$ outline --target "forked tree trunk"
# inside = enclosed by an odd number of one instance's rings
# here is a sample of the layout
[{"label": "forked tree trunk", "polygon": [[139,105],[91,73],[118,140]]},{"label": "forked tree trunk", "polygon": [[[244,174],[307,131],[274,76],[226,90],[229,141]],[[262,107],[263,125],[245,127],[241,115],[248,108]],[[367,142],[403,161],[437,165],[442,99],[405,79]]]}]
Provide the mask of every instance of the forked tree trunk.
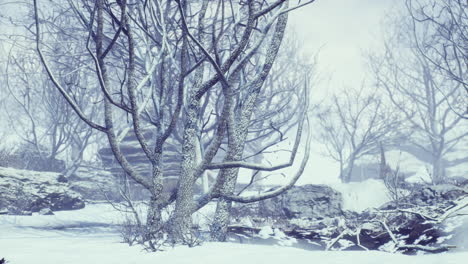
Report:
[{"label": "forked tree trunk", "polygon": [[[278,17],[278,19],[273,37],[270,42],[261,74],[252,82],[249,96],[244,100],[239,113],[235,114],[235,108],[234,104],[229,111],[228,126],[229,133],[228,134],[229,139],[228,150],[226,161],[238,161],[242,159],[247,137],[249,124],[250,124],[253,112],[256,107],[256,102],[262,87],[272,67],[280,48],[284,35],[288,19],[288,14],[284,13]],[[220,190],[221,196],[218,200],[214,221],[212,225],[211,236],[218,241],[226,241],[228,227],[230,220],[230,210],[233,202],[222,197],[224,195],[230,196],[234,194],[239,168],[223,169],[220,176],[225,177]],[[226,96],[234,96],[229,94]],[[288,4],[286,1],[286,8]]]},{"label": "forked tree trunk", "polygon": [[[214,240],[219,241],[226,241],[227,232],[230,219],[230,211],[232,206],[232,202],[222,197],[221,196],[218,200],[215,214],[211,228],[211,236]],[[220,190],[221,193],[230,195],[234,194],[235,189],[237,181],[239,168],[230,168],[222,171],[220,176],[226,179]],[[237,161],[241,159],[245,144],[245,140],[247,135],[247,128],[241,129],[241,133],[236,133],[237,139],[232,148],[230,146],[231,153],[228,153],[226,160],[229,161]]]}]

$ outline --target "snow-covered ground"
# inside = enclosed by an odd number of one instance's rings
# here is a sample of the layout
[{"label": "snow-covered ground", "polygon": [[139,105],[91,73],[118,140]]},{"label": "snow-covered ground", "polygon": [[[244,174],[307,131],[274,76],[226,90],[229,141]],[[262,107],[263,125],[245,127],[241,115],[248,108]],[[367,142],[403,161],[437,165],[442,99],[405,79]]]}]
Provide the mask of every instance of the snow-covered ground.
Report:
[{"label": "snow-covered ground", "polygon": [[381,252],[339,252],[309,251],[293,247],[274,245],[260,245],[233,243],[205,243],[201,246],[193,248],[180,246],[168,249],[164,252],[148,253],[138,246],[131,247],[121,242],[116,226],[121,220],[120,214],[107,204],[90,204],[83,210],[58,212],[52,216],[35,215],[31,216],[0,216],[0,260],[3,256],[11,264],[77,264],[88,263],[110,264],[123,263],[127,264],[136,263],[141,264],[150,263],[231,264],[237,263],[248,264],[268,263],[272,264],[297,263],[318,263],[331,264],[335,263],[384,264],[396,263],[433,264],[454,264],[463,263],[468,257],[468,252],[447,253],[435,255],[408,256]]},{"label": "snow-covered ground", "polygon": [[0,239],[0,244],[3,256],[13,264],[28,264],[33,263],[56,264],[76,264],[88,263],[111,264],[123,263],[128,264],[164,263],[177,264],[196,264],[200,263],[207,264],[256,264],[265,263],[274,264],[299,263],[350,264],[354,263],[365,264],[373,264],[377,263],[384,264],[402,263],[425,264],[458,264],[468,257],[468,253],[456,253],[435,255],[413,256],[395,255],[379,252],[340,252],[308,251],[295,248],[275,246],[247,245],[230,243],[206,243],[202,246],[193,248],[179,247],[164,252],[150,253],[143,251],[136,246],[132,247],[117,242],[117,238],[109,237],[97,237],[93,238],[75,237],[64,237],[60,238],[11,239],[7,241]]}]

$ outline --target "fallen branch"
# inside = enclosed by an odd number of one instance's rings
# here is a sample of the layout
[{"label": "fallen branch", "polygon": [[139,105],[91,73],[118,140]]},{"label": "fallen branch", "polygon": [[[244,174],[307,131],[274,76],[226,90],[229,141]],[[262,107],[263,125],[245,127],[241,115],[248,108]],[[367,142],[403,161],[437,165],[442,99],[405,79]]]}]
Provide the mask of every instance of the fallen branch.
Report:
[{"label": "fallen branch", "polygon": [[392,240],[395,244],[395,247],[392,253],[393,253],[399,250],[404,250],[406,249],[415,250],[413,249],[425,251],[427,252],[438,253],[446,251],[450,249],[456,248],[456,246],[452,245],[443,245],[438,247],[434,247],[422,245],[413,245],[415,244],[410,245],[404,244],[398,241],[396,237],[385,222],[383,221],[379,221],[385,229],[390,236]]},{"label": "fallen branch", "polygon": [[435,247],[419,245],[400,245],[396,247],[400,250],[409,249],[415,249],[433,253],[439,253],[444,252],[450,249],[456,248],[456,246],[452,245],[443,245],[439,247]]},{"label": "fallen branch", "polygon": [[398,213],[398,212],[414,214],[417,215],[423,219],[428,221],[431,223],[439,224],[446,220],[446,219],[451,217],[453,216],[466,215],[466,213],[456,213],[459,211],[463,209],[468,206],[468,195],[467,197],[466,195],[461,198],[455,201],[453,201],[454,205],[450,206],[449,207],[445,209],[444,213],[438,216],[430,216],[426,214],[419,211],[415,211],[408,209],[383,210],[378,211],[378,212],[383,213]]},{"label": "fallen branch", "polygon": [[369,249],[368,248],[361,245],[360,238],[360,234],[362,229],[361,225],[356,231],[356,235],[357,245],[358,246],[367,251],[369,251]]},{"label": "fallen branch", "polygon": [[447,211],[439,217],[438,218],[436,221],[436,223],[440,223],[447,219],[448,218],[453,214],[468,206],[468,195],[467,195],[453,202],[456,204],[452,207],[449,207]]},{"label": "fallen branch", "polygon": [[348,230],[347,229],[345,230],[338,235],[338,236],[328,243],[325,249],[325,251],[326,251],[330,250],[333,246],[334,245],[345,235],[348,234]]}]

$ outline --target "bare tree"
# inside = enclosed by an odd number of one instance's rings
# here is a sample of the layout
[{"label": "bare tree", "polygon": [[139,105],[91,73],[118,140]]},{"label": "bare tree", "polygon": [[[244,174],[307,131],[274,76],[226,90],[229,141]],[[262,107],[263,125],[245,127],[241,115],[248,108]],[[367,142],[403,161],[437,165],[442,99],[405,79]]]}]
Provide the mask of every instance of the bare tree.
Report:
[{"label": "bare tree", "polygon": [[[458,84],[457,86],[462,89],[468,94],[468,84],[466,79],[468,66],[468,60],[467,47],[468,39],[467,34],[468,22],[468,2],[461,0],[445,0],[435,1],[407,0],[406,3],[407,10],[412,20],[410,26],[413,36],[415,47],[418,51],[432,67],[433,71],[438,71]],[[464,118],[468,118],[468,107],[466,99],[451,105],[453,110]]]},{"label": "bare tree", "polygon": [[375,91],[370,92],[365,90],[363,84],[360,89],[345,88],[340,96],[334,95],[330,104],[321,110],[317,116],[317,121],[321,129],[320,140],[325,140],[326,154],[332,158],[340,164],[340,179],[344,182],[349,182],[351,178],[356,161],[366,155],[377,153],[379,143],[383,142],[387,144],[397,133],[398,121],[392,113],[386,110],[382,100]]},{"label": "bare tree", "polygon": [[[307,104],[302,104],[295,142],[289,162],[275,166],[266,166],[242,161],[243,151],[259,95],[277,56],[286,28],[288,13],[314,1],[306,1],[290,7],[285,0],[241,3],[218,1],[138,1],[134,2],[97,0],[95,3],[83,0],[79,5],[73,1],[58,1],[62,13],[69,13],[73,23],[83,27],[74,32],[76,45],[86,48],[86,55],[82,58],[93,63],[94,68],[86,67],[87,71],[95,77],[95,83],[104,112],[92,117],[76,101],[67,89],[49,61],[53,54],[46,44],[62,31],[39,12],[38,1],[34,1],[36,47],[41,61],[54,85],[74,111],[88,126],[105,133],[115,158],[129,177],[149,191],[151,195],[146,222],[145,240],[149,244],[164,237],[162,210],[175,201],[175,209],[170,219],[172,241],[192,244],[192,213],[216,197],[226,205],[233,201],[248,202],[273,197],[290,188],[302,173],[308,157],[308,147],[299,171],[287,186],[258,197],[240,197],[231,193],[236,183],[238,168],[246,168],[271,171],[292,165],[299,147],[306,119]],[[164,147],[170,140],[180,140],[182,155],[176,193],[164,193]],[[134,133],[144,154],[151,165],[150,177],[141,174],[127,158],[120,144],[121,136],[129,132]],[[194,202],[194,185],[206,170],[221,170],[209,192],[203,195],[201,200]],[[220,205],[221,227],[219,233],[225,233],[229,206]],[[305,85],[298,94],[306,94],[301,98],[307,101],[307,90]],[[124,122],[115,117],[126,117],[129,122]],[[153,133],[148,138],[146,130],[151,129]],[[214,162],[217,154],[222,162]],[[211,116],[216,116],[211,120],[205,120]]]},{"label": "bare tree", "polygon": [[440,71],[440,67],[433,63],[427,56],[428,52],[433,50],[433,46],[422,46],[418,43],[431,42],[435,38],[431,29],[427,27],[424,31],[415,33],[412,23],[400,18],[398,22],[394,22],[392,30],[384,37],[385,47],[384,52],[380,54],[374,54],[370,56],[371,65],[377,85],[385,91],[388,99],[407,122],[406,126],[401,128],[408,132],[410,136],[409,140],[411,145],[429,157],[432,168],[430,173],[435,184],[443,181],[446,175],[445,171],[447,164],[446,156],[456,148],[457,144],[466,139],[466,123],[464,123],[463,116],[454,111],[452,106],[460,105],[465,99],[460,88],[463,84],[454,78]]},{"label": "bare tree", "polygon": [[[1,38],[8,47],[3,75],[5,91],[9,102],[3,109],[7,115],[10,125],[25,144],[24,148],[30,153],[36,153],[33,158],[40,161],[34,168],[60,170],[65,169],[57,159],[66,159],[68,168],[63,172],[69,175],[73,173],[83,159],[82,154],[88,145],[93,134],[91,129],[83,123],[78,122],[78,118],[53,86],[41,66],[35,52],[24,48],[34,43],[34,39],[18,30],[18,34],[2,35]],[[82,70],[83,64],[76,57],[69,57],[67,62],[59,59],[65,54],[77,54],[75,47],[68,45],[61,46],[55,45],[53,48],[55,55],[53,62],[58,74],[63,78],[64,84],[69,92],[82,107],[88,107],[90,115],[96,110],[92,103],[93,95],[86,92],[87,79]],[[24,18],[10,18],[13,25],[24,23]],[[69,37],[68,35],[60,35],[60,41],[66,43]],[[58,25],[67,23],[59,18],[54,22]],[[72,156],[69,150],[72,146],[76,150],[73,152],[79,154]],[[67,65],[74,65],[78,68],[71,68]]]}]

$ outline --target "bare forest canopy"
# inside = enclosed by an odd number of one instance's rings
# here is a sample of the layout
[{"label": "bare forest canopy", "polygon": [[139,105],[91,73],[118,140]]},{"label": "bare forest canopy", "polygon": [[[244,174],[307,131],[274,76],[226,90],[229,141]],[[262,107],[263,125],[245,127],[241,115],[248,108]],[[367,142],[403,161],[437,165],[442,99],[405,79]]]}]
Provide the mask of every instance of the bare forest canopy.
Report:
[{"label": "bare forest canopy", "polygon": [[[0,34],[0,100],[2,128],[0,132],[0,167],[59,172],[71,180],[84,168],[100,168],[112,172],[113,181],[121,183],[120,193],[137,229],[136,241],[155,251],[166,241],[191,245],[198,244],[192,215],[211,202],[216,204],[216,211],[210,227],[211,239],[226,241],[233,203],[252,203],[276,197],[290,190],[305,172],[311,160],[312,144],[323,147],[323,154],[335,162],[341,182],[357,181],[357,172],[369,170],[363,178],[377,178],[394,183],[407,177],[399,163],[388,162],[386,153],[395,150],[409,154],[425,164],[427,177],[434,184],[447,182],[453,176],[449,170],[468,161],[466,154],[459,154],[468,147],[467,135],[468,103],[466,39],[467,18],[467,1],[405,0],[403,9],[389,17],[383,24],[382,49],[369,51],[365,56],[368,78],[358,87],[343,87],[318,104],[313,100],[320,78],[316,57],[303,56],[304,47],[288,24],[295,11],[314,7],[316,1],[268,0],[264,1],[112,0],[21,0],[0,4],[10,14],[0,13],[0,25],[7,29]],[[253,192],[255,186],[278,176],[285,176],[285,183],[265,191]],[[131,191],[137,192],[149,207],[144,218],[135,208]],[[7,141],[14,137],[14,146]]]}]

